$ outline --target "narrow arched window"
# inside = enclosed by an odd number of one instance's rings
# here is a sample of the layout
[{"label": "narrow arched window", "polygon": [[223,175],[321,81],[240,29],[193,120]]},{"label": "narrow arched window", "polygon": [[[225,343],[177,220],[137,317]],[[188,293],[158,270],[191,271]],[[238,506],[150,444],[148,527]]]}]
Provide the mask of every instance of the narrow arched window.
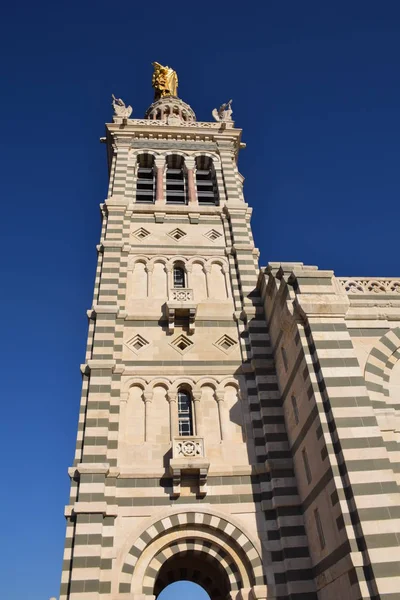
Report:
[{"label": "narrow arched window", "polygon": [[154,157],[146,152],[138,156],[137,178],[136,187],[136,203],[154,203],[155,195],[155,180]]},{"label": "narrow arched window", "polygon": [[173,269],[173,287],[176,288],[185,288],[185,282],[186,284],[185,277],[185,273],[184,268],[178,265],[175,265]]},{"label": "narrow arched window", "polygon": [[184,167],[184,160],[182,156],[176,155],[168,155],[166,162],[166,200],[167,204],[187,204],[187,189],[185,172]]},{"label": "narrow arched window", "polygon": [[191,396],[189,392],[185,390],[178,390],[178,414],[179,436],[188,436],[193,435],[192,401]]},{"label": "narrow arched window", "polygon": [[197,196],[199,205],[218,205],[219,203],[218,191],[214,167],[212,159],[206,156],[198,156],[196,159],[196,178]]}]

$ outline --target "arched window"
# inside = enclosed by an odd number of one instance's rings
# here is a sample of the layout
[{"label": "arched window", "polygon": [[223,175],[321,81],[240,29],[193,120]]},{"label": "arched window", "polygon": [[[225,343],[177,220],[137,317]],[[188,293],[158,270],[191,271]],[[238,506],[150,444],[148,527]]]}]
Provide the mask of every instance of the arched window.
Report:
[{"label": "arched window", "polygon": [[184,169],[184,160],[182,156],[176,155],[168,155],[166,162],[167,167],[166,174],[166,200],[167,204],[187,204],[187,192],[186,179]]},{"label": "arched window", "polygon": [[178,416],[179,436],[188,436],[193,435],[192,401],[191,396],[189,392],[183,389],[178,390]]},{"label": "arched window", "polygon": [[186,284],[185,271],[183,267],[178,265],[174,265],[173,272],[173,287],[176,288],[185,288]]},{"label": "arched window", "polygon": [[219,200],[215,172],[212,159],[206,156],[198,156],[196,159],[196,181],[198,201],[199,205],[219,205]]},{"label": "arched window", "polygon": [[143,153],[138,156],[137,180],[136,189],[136,203],[154,203],[155,195],[155,186],[154,158],[151,154]]}]

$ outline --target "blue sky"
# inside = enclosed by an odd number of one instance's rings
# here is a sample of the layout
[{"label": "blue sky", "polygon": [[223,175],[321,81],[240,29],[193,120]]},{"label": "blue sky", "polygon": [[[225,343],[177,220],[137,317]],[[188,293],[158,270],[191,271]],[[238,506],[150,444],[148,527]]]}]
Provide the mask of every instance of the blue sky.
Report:
[{"label": "blue sky", "polygon": [[98,205],[106,197],[107,181],[105,147],[98,142],[111,115],[111,92],[133,105],[135,117],[141,117],[152,100],[151,65],[153,59],[176,68],[180,80],[179,95],[193,106],[199,120],[211,119],[211,110],[233,97],[234,117],[247,145],[240,158],[247,200],[254,208],[253,227],[262,262],[294,260],[334,270],[339,275],[400,275],[398,256],[400,125],[400,3],[393,1],[307,1],[204,3],[170,4],[158,1],[114,4],[100,0],[31,3],[24,0],[3,6],[1,46],[1,117],[2,211],[0,244],[2,252],[2,361],[3,400],[0,438],[3,460],[1,574],[3,600],[42,600],[58,594],[64,535],[63,505],[67,503],[69,484],[66,470],[73,460],[80,391],[79,363],[83,362],[87,327],[86,312],[91,302],[100,221]]}]

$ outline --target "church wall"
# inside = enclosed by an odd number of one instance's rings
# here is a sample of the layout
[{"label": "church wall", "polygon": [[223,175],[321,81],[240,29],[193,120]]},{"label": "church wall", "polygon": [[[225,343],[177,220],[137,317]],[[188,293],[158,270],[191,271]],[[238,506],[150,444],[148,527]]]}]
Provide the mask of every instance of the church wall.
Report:
[{"label": "church wall", "polygon": [[[358,597],[361,589],[364,593],[367,585],[359,560],[372,564],[374,576],[368,584],[371,593],[384,593],[397,582],[397,549],[392,547],[393,554],[383,551],[390,539],[377,533],[387,529],[394,532],[397,526],[393,521],[389,526],[383,516],[382,506],[398,502],[394,472],[388,469],[390,456],[379,425],[380,417],[368,385],[368,369],[361,369],[344,319],[349,309],[349,301],[333,280],[329,291],[329,280],[333,275],[300,265],[273,265],[268,268],[269,280],[261,285],[271,319],[282,323],[282,340],[290,330],[294,339],[300,336],[307,367],[303,373],[305,384],[309,381],[308,394],[312,417],[302,441],[306,443],[312,429],[311,422],[318,423],[317,437],[326,442],[321,451],[321,462],[328,467],[324,475],[318,469],[319,458],[315,441],[311,443],[313,455],[307,457],[313,480],[315,470],[317,483],[312,492],[305,497],[307,478],[296,468],[305,521],[319,597],[332,597],[339,593],[346,571],[348,576],[347,598]],[[318,538],[312,511],[318,509],[323,531],[325,548],[318,550]],[[359,559],[355,559],[358,547],[365,547]],[[273,294],[277,298],[271,307],[267,300]],[[287,419],[289,438],[293,420]],[[277,347],[275,353],[278,366],[281,356]],[[281,387],[286,384],[278,367]],[[275,330],[269,321],[270,332]],[[354,539],[358,539],[358,545],[354,546]],[[282,315],[277,316],[279,307]],[[384,560],[390,561],[383,567]]]}]

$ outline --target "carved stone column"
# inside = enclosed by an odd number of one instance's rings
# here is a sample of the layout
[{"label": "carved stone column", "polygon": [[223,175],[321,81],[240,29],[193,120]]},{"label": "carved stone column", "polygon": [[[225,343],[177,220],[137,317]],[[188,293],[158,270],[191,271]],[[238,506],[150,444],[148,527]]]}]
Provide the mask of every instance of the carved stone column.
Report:
[{"label": "carved stone column", "polygon": [[191,264],[187,264],[185,265],[186,275],[186,288],[190,288],[191,286],[191,280],[192,266]]},{"label": "carved stone column", "polygon": [[144,442],[149,441],[150,437],[150,421],[151,403],[153,399],[153,392],[151,391],[146,391],[148,392],[143,392],[143,396],[145,405],[145,438]]},{"label": "carved stone column", "polygon": [[147,297],[151,298],[152,286],[152,275],[154,268],[154,266],[152,265],[145,265],[145,271],[147,275]]},{"label": "carved stone column", "polygon": [[207,298],[210,298],[210,281],[211,265],[205,265],[204,264],[203,271],[205,274],[206,286],[206,290]]},{"label": "carved stone column", "polygon": [[170,433],[171,443],[173,443],[173,438],[178,435],[178,414],[177,401],[178,397],[176,392],[167,392],[167,399],[169,403],[170,415]]},{"label": "carved stone column", "polygon": [[199,436],[203,436],[203,429],[201,409],[201,403],[202,391],[196,391],[192,392],[193,402],[194,407],[195,427],[195,435]]},{"label": "carved stone column", "polygon": [[164,191],[164,183],[165,161],[165,157],[159,157],[155,159],[156,179],[156,195],[155,204],[165,204]]},{"label": "carved stone column", "polygon": [[194,159],[190,158],[186,158],[185,163],[187,176],[188,194],[188,205],[198,204],[197,197],[195,177],[195,163]]},{"label": "carved stone column", "polygon": [[167,297],[169,300],[171,292],[171,291],[173,287],[173,282],[172,277],[173,267],[170,265],[165,265],[165,269],[167,276]]},{"label": "carved stone column", "polygon": [[225,281],[226,293],[227,298],[230,298],[231,296],[230,281],[229,268],[224,266],[222,266],[222,272],[225,277]]},{"label": "carved stone column", "polygon": [[215,393],[215,397],[218,405],[218,412],[219,416],[220,426],[221,441],[227,440],[227,419],[225,401],[225,393],[219,391]]}]

